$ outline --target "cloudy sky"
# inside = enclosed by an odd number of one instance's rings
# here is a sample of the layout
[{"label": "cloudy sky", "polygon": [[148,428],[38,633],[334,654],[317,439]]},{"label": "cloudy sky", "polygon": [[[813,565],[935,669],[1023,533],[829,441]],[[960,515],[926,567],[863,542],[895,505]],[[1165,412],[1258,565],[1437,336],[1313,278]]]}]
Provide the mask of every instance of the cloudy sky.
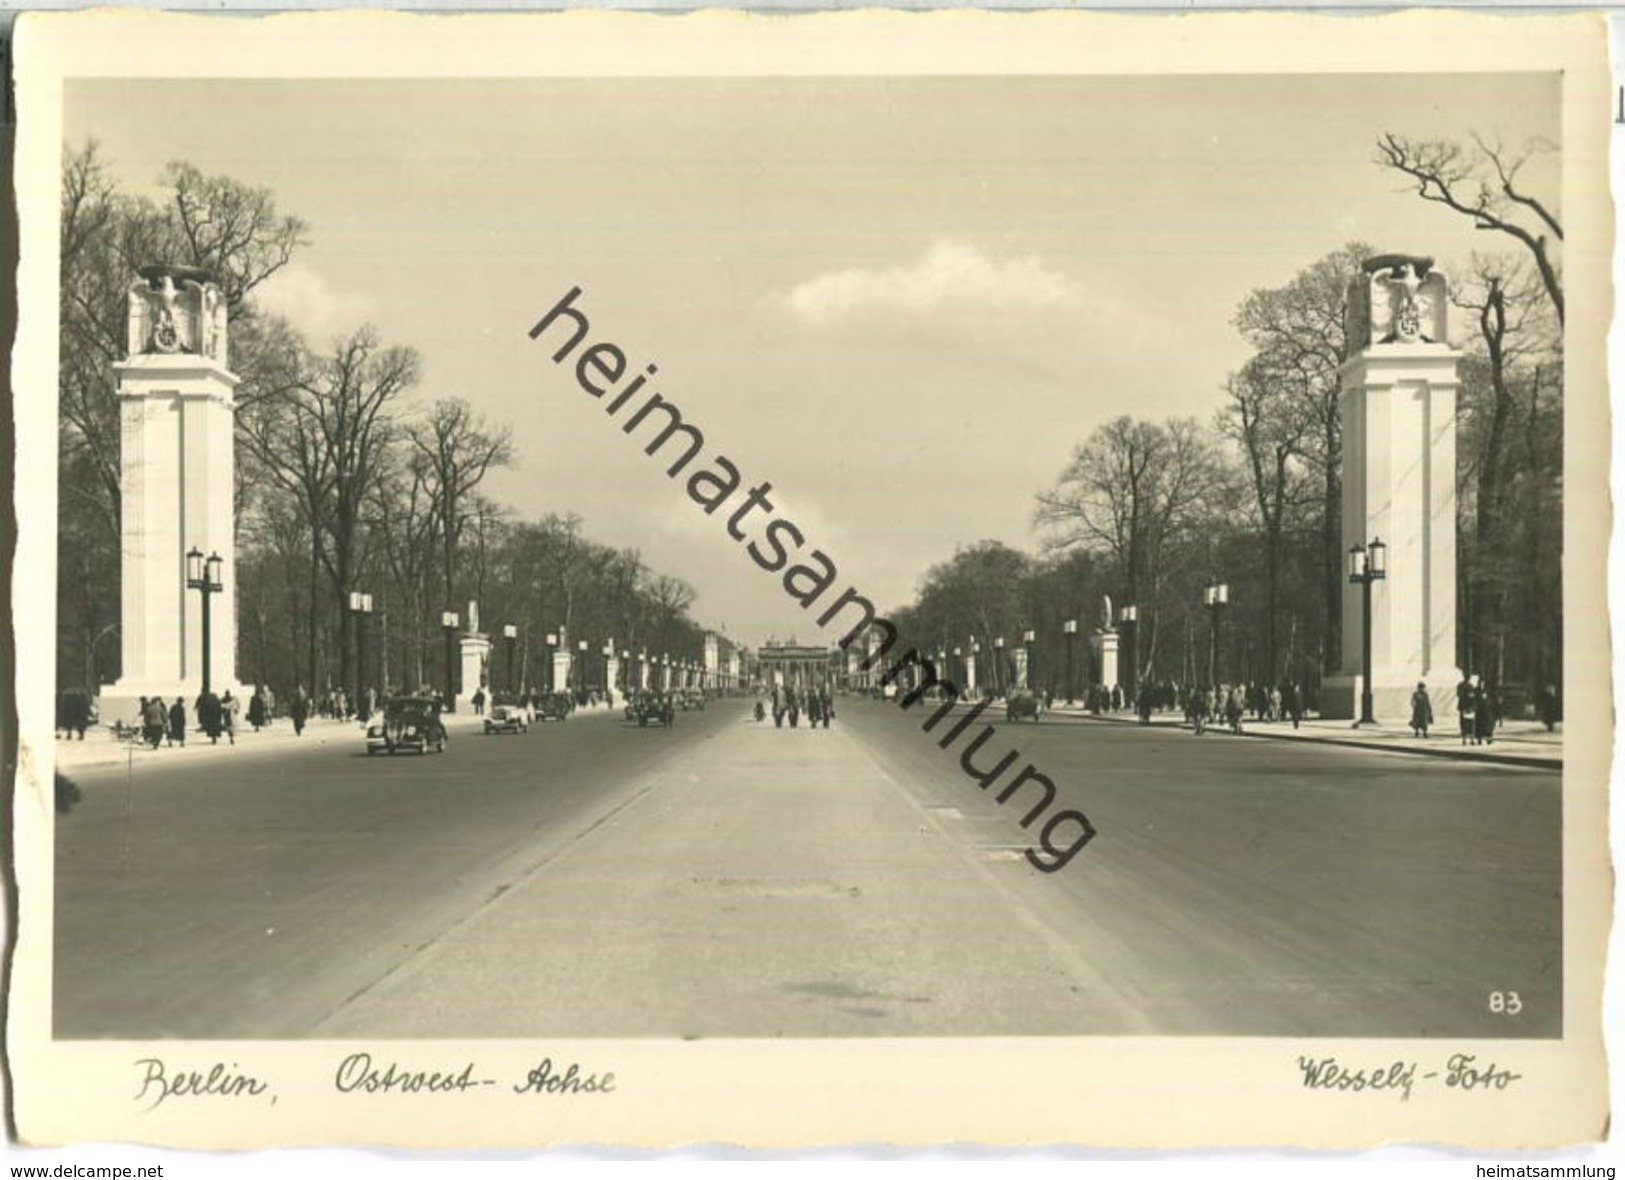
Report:
[{"label": "cloudy sky", "polygon": [[513,427],[520,463],[490,479],[487,490],[521,515],[578,511],[597,540],[641,549],[650,563],[697,586],[696,617],[751,642],[816,631],[780,589],[526,335],[531,325],[574,285],[597,339],[618,343],[634,366],[659,365],[654,382],[752,482],[771,480],[776,501],[855,586],[886,606],[907,600],[925,567],[984,537],[1035,550],[1032,502],[1093,428],[1112,416],[1213,415],[1225,375],[1246,357],[1229,319],[1250,289],[1277,284],[1350,238],[1450,261],[1503,245],[1416,197],[1370,162],[1378,134],[1559,139],[1558,80],[1549,75],[1454,76],[1448,82],[1366,75],[1333,77],[1005,78],[275,82],[77,82],[68,87],[64,128],[69,145],[93,136],[128,187],[147,190],[172,158],[274,190],[282,207],[311,223],[312,244],[263,296],[318,340],[373,321],[388,341],[414,345],[424,356],[423,400],[456,395]]}]

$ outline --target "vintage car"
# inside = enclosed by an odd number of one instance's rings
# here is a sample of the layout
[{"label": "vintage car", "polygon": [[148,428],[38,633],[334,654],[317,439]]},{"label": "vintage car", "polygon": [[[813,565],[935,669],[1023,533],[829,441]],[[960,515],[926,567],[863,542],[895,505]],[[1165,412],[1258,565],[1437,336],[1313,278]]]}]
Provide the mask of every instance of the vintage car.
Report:
[{"label": "vintage car", "polygon": [[483,726],[485,734],[502,733],[528,733],[529,723],[529,712],[515,697],[504,694],[495,694],[488,712],[484,719]]},{"label": "vintage car", "polygon": [[542,693],[535,707],[535,717],[537,721],[555,720],[564,721],[574,709],[574,702],[566,692]]},{"label": "vintage car", "polygon": [[1009,694],[1006,701],[1006,721],[1012,722],[1029,718],[1036,723],[1040,720],[1043,709],[1042,700],[1035,694],[1026,690],[1017,690]]},{"label": "vintage car", "polygon": [[639,695],[633,707],[633,715],[639,727],[657,723],[668,727],[674,724],[675,710],[671,696],[665,693],[653,692],[646,692]]},{"label": "vintage car", "polygon": [[432,747],[437,752],[444,753],[447,735],[445,727],[440,717],[438,701],[428,697],[397,697],[386,700],[381,714],[370,723],[367,730],[366,747],[369,755],[382,751],[392,754],[404,750],[425,753]]},{"label": "vintage car", "polygon": [[687,708],[703,711],[706,707],[707,701],[705,693],[699,689],[690,689],[687,693]]}]

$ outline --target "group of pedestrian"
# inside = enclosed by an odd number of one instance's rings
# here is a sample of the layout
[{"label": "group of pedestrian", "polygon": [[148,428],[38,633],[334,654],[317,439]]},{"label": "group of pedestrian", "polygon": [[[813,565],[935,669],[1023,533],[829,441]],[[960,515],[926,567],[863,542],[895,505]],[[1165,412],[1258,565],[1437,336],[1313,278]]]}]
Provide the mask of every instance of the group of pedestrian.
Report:
[{"label": "group of pedestrian", "polygon": [[[1499,692],[1487,685],[1477,674],[1463,676],[1456,689],[1461,745],[1493,744],[1495,731],[1500,723],[1502,710]],[[1419,690],[1426,687],[1419,684]],[[1420,736],[1426,736],[1425,730]]]},{"label": "group of pedestrian", "polygon": [[[1199,736],[1205,733],[1210,720],[1220,721],[1233,734],[1241,734],[1246,711],[1246,691],[1243,685],[1219,684],[1211,687],[1197,686],[1185,694],[1185,715],[1195,734]],[[1148,721],[1148,713],[1142,717]]]},{"label": "group of pedestrian", "polygon": [[82,741],[87,729],[95,722],[95,712],[90,694],[83,689],[69,689],[58,694],[56,728],[65,740],[75,736]]},{"label": "group of pedestrian", "polygon": [[[821,726],[827,729],[835,714],[834,700],[827,688],[817,686],[799,691],[792,685],[775,684],[770,695],[770,706],[776,728],[782,728],[787,718],[792,728],[797,728],[803,709],[807,714],[810,728]],[[764,713],[759,701],[755,715],[760,721]]]},{"label": "group of pedestrian", "polygon": [[234,745],[239,703],[229,689],[221,695],[208,690],[199,695],[195,703],[200,731],[210,738],[211,744],[217,744],[222,735],[227,737],[229,743]]},{"label": "group of pedestrian", "polygon": [[183,698],[178,696],[167,708],[162,697],[143,697],[139,701],[138,711],[142,742],[154,749],[166,744],[170,746],[185,744],[187,714]]}]

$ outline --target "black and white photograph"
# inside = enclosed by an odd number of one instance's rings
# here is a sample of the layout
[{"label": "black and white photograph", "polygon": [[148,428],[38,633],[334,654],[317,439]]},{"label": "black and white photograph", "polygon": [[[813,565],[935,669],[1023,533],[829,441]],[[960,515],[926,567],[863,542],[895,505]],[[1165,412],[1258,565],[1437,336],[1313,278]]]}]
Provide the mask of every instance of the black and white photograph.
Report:
[{"label": "black and white photograph", "polygon": [[[1362,22],[1344,66],[1328,67],[1330,20],[1274,43],[1231,25],[1203,26],[1171,68],[1101,69],[1105,46],[1059,25],[1047,56],[1004,59],[1048,26],[996,20],[982,66],[868,49],[839,69],[802,68],[790,48],[845,25],[772,31],[722,19],[707,36],[744,42],[722,66],[687,57],[695,25],[564,25],[523,72],[467,25],[434,67],[386,20],[369,69],[345,67],[361,26],[305,23],[311,54],[281,73],[278,24],[101,18],[21,27],[21,119],[23,345],[42,384],[19,387],[18,653],[26,783],[18,786],[22,927],[11,1020],[27,1004],[39,1053],[82,1061],[144,1138],[216,1143],[202,1124],[300,1104],[339,1120],[352,1101],[411,1142],[419,1092],[564,1105],[600,1138],[643,1141],[611,1112],[651,1076],[633,1053],[703,1054],[717,1048],[813,1073],[904,1054],[917,1080],[949,1045],[956,1079],[985,1047],[1016,1080],[1024,1045],[1187,1061],[1217,1091],[1231,1046],[1251,1064],[1234,1102],[1320,1109],[1261,1138],[1302,1144],[1407,1137],[1578,1143],[1606,1128],[1599,1011],[1610,902],[1605,813],[1612,714],[1603,562],[1608,532],[1606,106],[1601,22],[1546,20],[1526,40],[1492,20]],[[1139,1142],[1174,1079],[1141,1062],[1126,1133]],[[956,62],[978,50],[951,19],[922,35]],[[1008,1133],[1068,1137],[1066,1111]],[[1172,1119],[1170,1144],[1227,1133]],[[781,1116],[785,1142],[830,1136]],[[489,1065],[467,1043],[508,1046]]]}]

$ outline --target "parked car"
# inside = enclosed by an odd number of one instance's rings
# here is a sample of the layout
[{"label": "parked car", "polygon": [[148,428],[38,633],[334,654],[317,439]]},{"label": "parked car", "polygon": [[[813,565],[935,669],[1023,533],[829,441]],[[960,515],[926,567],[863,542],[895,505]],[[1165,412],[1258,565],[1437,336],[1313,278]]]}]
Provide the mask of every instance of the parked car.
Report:
[{"label": "parked car", "polygon": [[1013,722],[1024,719],[1029,719],[1037,723],[1040,719],[1043,709],[1042,703],[1036,694],[1025,690],[1018,690],[1009,694],[1006,701],[1006,722]]},{"label": "parked car", "polygon": [[640,695],[634,708],[634,717],[640,727],[656,723],[669,727],[674,724],[675,710],[671,696],[665,693],[647,692]]},{"label": "parked car", "polygon": [[529,723],[527,710],[515,697],[505,694],[495,694],[490,707],[484,719],[483,726],[485,734],[504,733],[528,733]]},{"label": "parked car", "polygon": [[404,750],[422,754],[432,747],[438,753],[444,753],[448,733],[440,717],[438,702],[428,697],[396,697],[386,700],[383,709],[368,726],[366,741],[368,755],[382,751],[393,754]]}]

